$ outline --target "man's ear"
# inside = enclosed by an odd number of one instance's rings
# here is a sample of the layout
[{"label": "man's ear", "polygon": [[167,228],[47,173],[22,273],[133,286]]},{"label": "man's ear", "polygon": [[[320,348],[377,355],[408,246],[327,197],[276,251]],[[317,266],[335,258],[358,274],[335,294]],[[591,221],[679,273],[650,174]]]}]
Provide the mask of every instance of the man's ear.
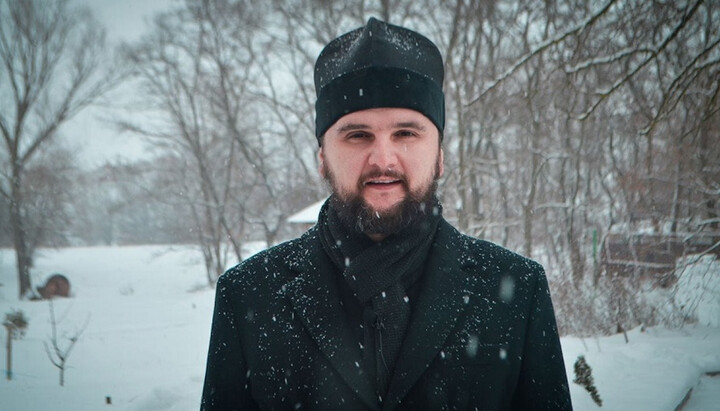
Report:
[{"label": "man's ear", "polygon": [[326,178],[325,172],[324,161],[323,147],[319,147],[317,154],[318,160],[318,170],[319,174],[322,178]]}]

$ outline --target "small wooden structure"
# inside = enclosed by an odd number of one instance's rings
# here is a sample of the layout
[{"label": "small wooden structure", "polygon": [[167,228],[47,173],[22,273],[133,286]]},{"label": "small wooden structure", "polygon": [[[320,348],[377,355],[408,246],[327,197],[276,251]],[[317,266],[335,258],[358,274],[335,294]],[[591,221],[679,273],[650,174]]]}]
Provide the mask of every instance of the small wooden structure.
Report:
[{"label": "small wooden structure", "polygon": [[695,233],[691,235],[673,233],[659,234],[654,233],[640,234],[609,234],[606,238],[601,252],[600,265],[608,273],[625,276],[634,275],[644,279],[659,280],[660,286],[671,286],[675,280],[674,272],[677,259],[685,255],[706,253],[710,253],[720,257],[720,233]]}]

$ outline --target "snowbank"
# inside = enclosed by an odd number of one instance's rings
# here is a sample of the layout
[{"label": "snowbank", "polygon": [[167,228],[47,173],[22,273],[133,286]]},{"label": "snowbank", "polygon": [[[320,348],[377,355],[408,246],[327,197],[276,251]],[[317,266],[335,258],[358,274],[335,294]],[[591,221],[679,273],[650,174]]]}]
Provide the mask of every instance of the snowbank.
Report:
[{"label": "snowbank", "polygon": [[677,265],[680,273],[675,298],[676,303],[681,306],[687,317],[695,320],[700,324],[716,327],[720,327],[720,263],[714,255],[710,254],[699,257],[695,256],[689,256],[678,261]]},{"label": "snowbank", "polygon": [[[13,344],[14,380],[0,380],[0,410],[108,410],[108,397],[113,410],[197,410],[201,391],[215,290],[206,287],[201,254],[192,248],[175,246],[149,246],[144,247],[98,247],[45,250],[38,257],[35,271],[42,278],[54,272],[66,274],[72,283],[74,298],[56,300],[55,310],[61,335],[70,336],[90,321],[69,358],[64,387],[58,385],[58,370],[51,365],[43,348],[50,335],[48,302],[18,301],[13,252],[0,249],[0,316],[19,308],[30,319],[27,335]],[[700,386],[697,379],[707,371],[720,371],[720,329],[703,324],[672,330],[661,328],[629,331],[629,344],[620,336],[585,339],[566,337],[562,340],[568,376],[573,379],[573,364],[579,355],[584,355],[589,364],[605,410],[673,410],[692,386],[698,386],[685,410],[710,409],[720,403],[716,380],[704,380]],[[575,410],[598,410],[584,388],[570,383]],[[708,268],[716,276],[720,275],[718,266]],[[5,330],[1,328],[0,340],[5,341]]]}]

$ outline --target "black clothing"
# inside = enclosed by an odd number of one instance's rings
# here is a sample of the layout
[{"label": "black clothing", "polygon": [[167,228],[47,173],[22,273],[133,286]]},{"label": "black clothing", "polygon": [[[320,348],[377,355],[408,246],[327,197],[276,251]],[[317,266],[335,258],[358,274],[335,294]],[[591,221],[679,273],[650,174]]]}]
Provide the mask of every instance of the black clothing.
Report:
[{"label": "black clothing", "polygon": [[388,386],[386,398],[378,398],[371,378],[365,371],[362,342],[358,330],[348,318],[357,316],[357,309],[344,307],[349,298],[355,298],[351,287],[344,287],[335,264],[322,247],[318,226],[312,228],[300,238],[263,251],[231,269],[219,279],[202,404],[203,410],[270,409],[370,410],[378,409],[431,410],[439,409],[524,410],[571,410],[567,380],[546,278],[540,265],[496,245],[462,235],[441,217],[421,276],[410,289],[412,311]]},{"label": "black clothing", "polygon": [[[351,324],[359,321],[362,332],[363,355],[365,372],[373,384],[378,399],[386,397],[388,386],[411,314],[411,303],[407,290],[415,284],[421,274],[440,219],[441,205],[435,199],[433,207],[428,207],[426,213],[420,215],[418,223],[410,225],[400,232],[389,236],[381,242],[374,242],[366,235],[344,226],[329,201],[322,207],[318,221],[319,238],[324,249],[351,290],[354,298],[343,299],[343,307],[348,315]],[[361,316],[353,318],[352,313],[358,313],[357,304],[360,305]]]}]

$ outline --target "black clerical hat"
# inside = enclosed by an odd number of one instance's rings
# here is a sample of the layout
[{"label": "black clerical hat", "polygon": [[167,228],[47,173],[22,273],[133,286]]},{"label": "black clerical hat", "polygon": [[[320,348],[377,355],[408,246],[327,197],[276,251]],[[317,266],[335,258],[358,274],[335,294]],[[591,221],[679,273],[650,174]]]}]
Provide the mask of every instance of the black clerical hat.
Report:
[{"label": "black clerical hat", "polygon": [[441,54],[433,42],[416,32],[371,18],[366,25],[332,40],[321,52],[316,62],[314,77],[317,97],[316,106],[316,136],[319,140],[330,126],[346,114],[370,108],[389,107],[409,108],[422,113],[436,125],[442,137],[445,119],[444,95],[442,90],[444,70]]}]

